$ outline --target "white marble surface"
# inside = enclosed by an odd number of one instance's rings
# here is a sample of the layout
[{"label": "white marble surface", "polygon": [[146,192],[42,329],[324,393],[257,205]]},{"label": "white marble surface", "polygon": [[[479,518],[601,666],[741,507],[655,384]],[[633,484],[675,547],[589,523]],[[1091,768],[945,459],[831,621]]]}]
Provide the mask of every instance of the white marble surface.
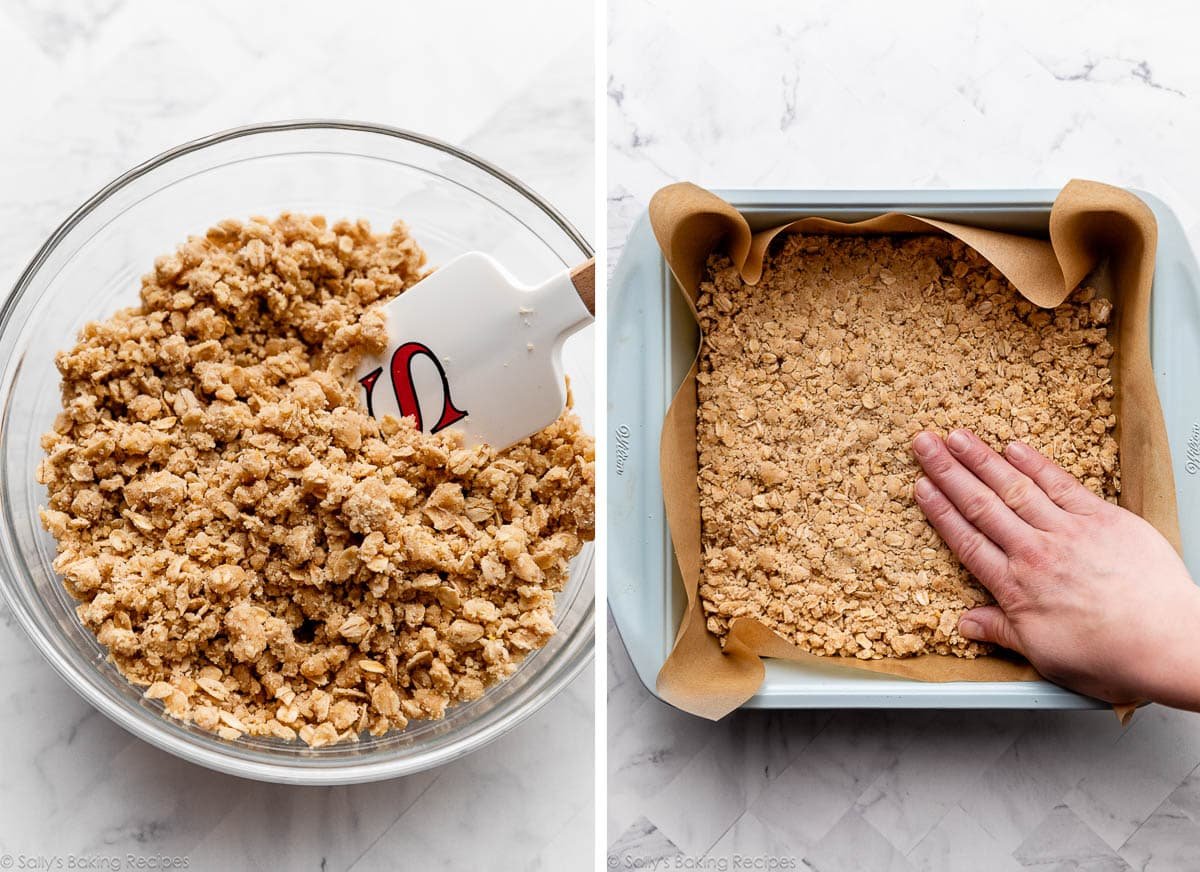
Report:
[{"label": "white marble surface", "polygon": [[[532,0],[511,4],[416,3],[220,2],[159,3],[149,0],[0,0],[0,287],[6,291],[44,238],[79,203],[122,171],[180,142],[239,124],[295,117],[342,117],[407,127],[464,145],[514,173],[552,201],[588,236],[594,236],[593,28],[588,4]],[[374,785],[339,789],[294,789],[242,781],[185,764],[134,739],[93,711],[57,678],[0,605],[0,868],[24,855],[59,858],[66,868],[71,856],[112,864],[90,868],[132,868],[127,857],[187,857],[189,869],[482,869],[504,856],[514,869],[586,869],[593,851],[593,677],[590,669],[538,714],[487,749],[434,772]]]},{"label": "white marble surface", "polygon": [[[852,188],[957,187],[1058,187],[1074,175],[1145,188],[1175,207],[1195,248],[1200,244],[1200,70],[1193,41],[1198,17],[1189,3],[1061,2],[757,2],[741,4],[612,0],[609,13],[608,128],[609,264],[614,264],[629,226],[658,187],[683,178],[712,187]],[[1126,731],[1107,713],[744,712],[713,725],[681,713],[650,697],[633,672],[615,629],[609,628],[609,868],[651,868],[735,868],[734,857],[777,858],[777,868],[900,870],[1170,870],[1195,868],[1200,850],[1200,717],[1159,708],[1143,709]]]}]

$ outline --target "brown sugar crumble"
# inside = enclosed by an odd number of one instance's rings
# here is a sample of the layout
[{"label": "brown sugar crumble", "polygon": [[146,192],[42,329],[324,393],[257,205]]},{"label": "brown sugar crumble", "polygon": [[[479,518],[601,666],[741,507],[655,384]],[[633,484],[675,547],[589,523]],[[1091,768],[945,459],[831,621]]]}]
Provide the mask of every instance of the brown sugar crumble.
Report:
[{"label": "brown sugar crumble", "polygon": [[855,237],[790,235],[772,249],[758,286],[747,287],[727,256],[713,255],[696,304],[704,336],[697,378],[702,564],[699,591],[710,631],[723,639],[735,617],[752,617],[809,653],[872,659],[932,653],[976,657],[990,648],[959,636],[956,623],[963,610],[992,601],[928,524],[911,494],[919,469],[910,451],[911,440],[922,428],[942,432],[968,426],[995,449],[1019,438],[1046,453],[1096,493],[1115,502],[1119,478],[1108,325],[1112,304],[1084,286],[1053,311],[1028,303],[984,257],[957,240],[937,236]]},{"label": "brown sugar crumble", "polygon": [[328,224],[323,218],[286,214],[276,220],[226,221],[159,260],[142,282],[140,306],[84,328],[75,347],[58,355],[63,404],[37,473],[50,492],[42,523],[59,542],[55,567],[79,602],[78,613],[124,675],[176,717],[232,740],[243,734],[301,740],[314,747],[404,728],[410,719],[441,718],[449,704],[476,698],[554,634],[554,595],[568,579],[568,563],[594,531],[594,444],[572,413],[506,451],[466,446],[452,430],[429,436],[415,430],[411,419],[373,419],[363,409],[352,376],[364,352],[382,353],[387,338],[379,306],[426,275],[425,256],[402,223],[377,236],[365,221]]}]

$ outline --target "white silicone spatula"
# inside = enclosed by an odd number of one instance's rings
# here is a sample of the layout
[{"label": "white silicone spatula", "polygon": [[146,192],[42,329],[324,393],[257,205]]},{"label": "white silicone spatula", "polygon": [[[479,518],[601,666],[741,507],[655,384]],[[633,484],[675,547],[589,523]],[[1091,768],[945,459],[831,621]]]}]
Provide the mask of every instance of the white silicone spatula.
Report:
[{"label": "white silicone spatula", "polygon": [[491,257],[474,251],[454,259],[388,303],[385,307],[389,344],[384,354],[364,361],[357,376],[367,408],[375,416],[414,416],[419,430],[434,433],[449,427],[463,432],[468,444],[486,443],[501,450],[551,424],[565,407],[566,391],[560,353],[566,337],[594,319],[594,259],[532,288],[519,284]]}]

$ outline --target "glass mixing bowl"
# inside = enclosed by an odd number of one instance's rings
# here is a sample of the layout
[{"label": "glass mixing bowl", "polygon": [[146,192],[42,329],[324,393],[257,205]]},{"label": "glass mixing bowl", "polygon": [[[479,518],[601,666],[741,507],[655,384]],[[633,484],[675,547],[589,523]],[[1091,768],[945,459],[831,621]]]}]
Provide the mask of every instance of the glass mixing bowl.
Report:
[{"label": "glass mixing bowl", "polygon": [[[520,182],[468,153],[413,133],[366,124],[313,121],[240,128],[181,146],[128,172],[87,201],[42,245],[0,311],[0,586],[22,627],[56,671],[80,694],[109,718],[149,743],[200,765],[245,777],[295,784],[347,784],[398,776],[441,764],[483,746],[534,712],[582,670],[592,653],[594,596],[591,543],[573,562],[568,584],[558,598],[557,633],[546,647],[530,655],[511,678],[489,689],[480,699],[450,708],[442,721],[415,721],[405,730],[353,743],[316,749],[272,739],[245,737],[232,742],[161,716],[161,704],[147,700],[109,663],[105,650],[75,616],[75,603],[51,568],[55,541],[40,528],[37,512],[47,493],[35,480],[40,435],[49,429],[59,407],[59,378],[53,359],[55,351],[69,346],[84,323],[137,303],[140,276],[151,269],[154,258],[226,217],[272,216],[287,210],[369,220],[378,231],[403,218],[435,266],[471,249],[490,252],[523,282],[537,282],[592,255],[589,244],[563,217]],[[592,328],[570,338],[563,357],[585,426],[593,433]]]}]

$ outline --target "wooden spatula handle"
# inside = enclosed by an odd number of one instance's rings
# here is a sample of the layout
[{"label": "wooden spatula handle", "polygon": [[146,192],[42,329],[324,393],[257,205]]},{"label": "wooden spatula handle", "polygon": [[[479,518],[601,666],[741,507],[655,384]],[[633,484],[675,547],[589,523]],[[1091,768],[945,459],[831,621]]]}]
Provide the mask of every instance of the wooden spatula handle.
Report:
[{"label": "wooden spatula handle", "polygon": [[577,266],[570,271],[570,279],[582,301],[590,314],[595,315],[595,259],[590,257],[587,261]]}]

